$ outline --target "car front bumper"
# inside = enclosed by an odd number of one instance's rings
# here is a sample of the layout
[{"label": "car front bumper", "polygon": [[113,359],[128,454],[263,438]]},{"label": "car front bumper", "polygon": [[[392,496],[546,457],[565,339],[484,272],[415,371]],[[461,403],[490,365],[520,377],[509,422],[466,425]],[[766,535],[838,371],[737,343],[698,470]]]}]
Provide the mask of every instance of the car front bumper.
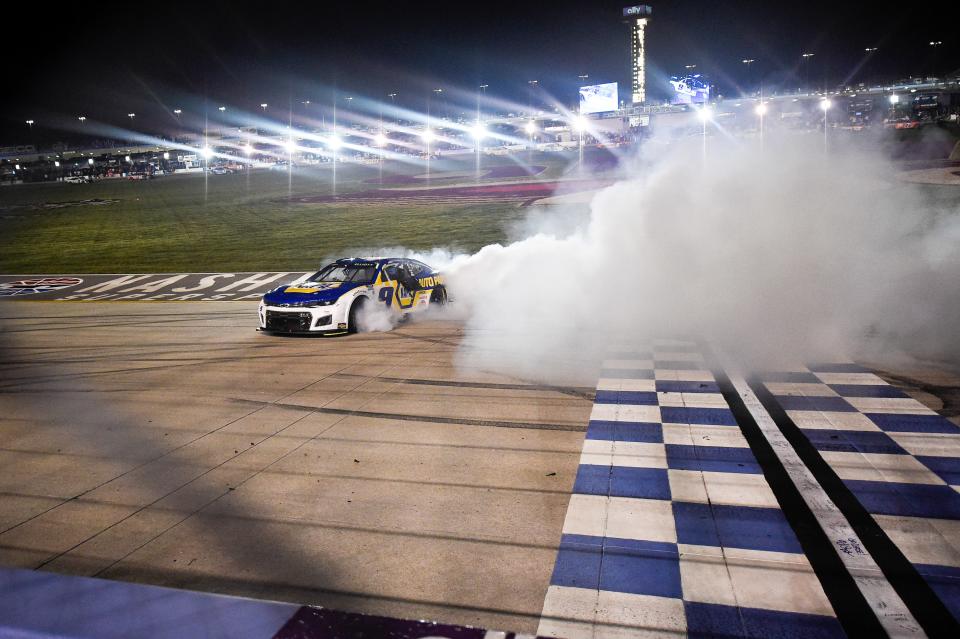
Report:
[{"label": "car front bumper", "polygon": [[317,334],[328,333],[342,333],[348,331],[346,312],[342,304],[314,307],[275,307],[261,304],[258,310],[259,329],[263,331],[279,333]]}]

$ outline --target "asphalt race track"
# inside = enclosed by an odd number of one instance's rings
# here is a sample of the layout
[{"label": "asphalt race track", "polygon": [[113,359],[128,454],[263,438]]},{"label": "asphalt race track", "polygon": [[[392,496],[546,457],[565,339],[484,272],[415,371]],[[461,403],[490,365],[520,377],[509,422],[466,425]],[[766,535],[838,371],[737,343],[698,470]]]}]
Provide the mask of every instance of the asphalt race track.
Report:
[{"label": "asphalt race track", "polygon": [[327,339],[271,336],[254,331],[255,302],[40,302],[5,301],[0,307],[3,367],[0,395],[4,439],[0,457],[0,565],[328,606],[340,609],[534,632],[551,576],[593,398],[593,389],[549,388],[477,370],[455,369],[452,357],[464,330],[459,323],[440,321],[406,324],[393,331]]},{"label": "asphalt race track", "polygon": [[[259,619],[267,628],[320,613],[299,605],[526,633],[566,637],[672,636],[956,636],[960,611],[960,451],[955,376],[933,370],[878,374],[854,361],[817,362],[743,376],[705,342],[673,339],[611,341],[603,362],[585,362],[573,351],[550,364],[590,381],[582,386],[552,386],[471,366],[458,349],[472,330],[452,319],[411,320],[388,332],[331,338],[268,335],[255,330],[255,293],[298,275],[283,273],[10,277],[12,294],[0,306],[0,594],[14,629],[51,632],[30,597],[74,590],[66,575],[101,578],[82,587],[137,583],[295,604]],[[134,636],[154,621],[127,615]],[[514,355],[489,346],[502,363]],[[173,595],[164,591],[145,596],[159,602]],[[173,303],[161,296],[200,295]],[[18,584],[44,582],[34,591]]]}]

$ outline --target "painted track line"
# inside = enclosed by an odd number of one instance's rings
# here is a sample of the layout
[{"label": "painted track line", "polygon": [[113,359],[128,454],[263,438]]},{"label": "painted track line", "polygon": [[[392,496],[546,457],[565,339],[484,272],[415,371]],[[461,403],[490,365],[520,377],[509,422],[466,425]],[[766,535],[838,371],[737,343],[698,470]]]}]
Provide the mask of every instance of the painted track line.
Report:
[{"label": "painted track line", "polygon": [[[769,444],[832,544],[835,551],[853,578],[856,585],[888,635],[892,637],[925,637],[926,635],[904,602],[889,582],[850,524],[801,459],[742,375],[733,368],[725,366],[728,378]],[[720,356],[725,363],[730,359]]]}]

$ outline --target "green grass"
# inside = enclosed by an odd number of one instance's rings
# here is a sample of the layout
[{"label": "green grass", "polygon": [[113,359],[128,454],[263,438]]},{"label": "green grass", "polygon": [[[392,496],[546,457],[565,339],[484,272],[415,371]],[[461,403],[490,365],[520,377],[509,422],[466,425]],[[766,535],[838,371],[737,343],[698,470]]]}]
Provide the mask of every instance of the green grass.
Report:
[{"label": "green grass", "polygon": [[[504,239],[506,226],[524,216],[525,211],[514,203],[471,205],[408,204],[383,206],[355,203],[289,204],[287,173],[263,171],[211,177],[205,182],[203,175],[168,176],[147,182],[114,180],[85,185],[53,184],[19,185],[0,189],[0,272],[17,274],[285,270],[309,269],[326,257],[395,246],[419,249],[446,247],[470,251]],[[330,167],[308,167],[293,177],[290,193],[297,195],[325,195],[331,193]],[[377,177],[377,167],[343,165],[338,171],[337,194],[376,188],[363,180]],[[38,204],[81,200],[89,198],[118,199],[116,203],[100,206],[74,206],[57,209],[36,209]],[[422,169],[388,166],[386,172],[422,173]],[[562,165],[554,159],[546,175],[559,175]],[[502,163],[507,160],[491,157],[484,164]],[[442,170],[464,170],[464,166],[446,166]]]}]

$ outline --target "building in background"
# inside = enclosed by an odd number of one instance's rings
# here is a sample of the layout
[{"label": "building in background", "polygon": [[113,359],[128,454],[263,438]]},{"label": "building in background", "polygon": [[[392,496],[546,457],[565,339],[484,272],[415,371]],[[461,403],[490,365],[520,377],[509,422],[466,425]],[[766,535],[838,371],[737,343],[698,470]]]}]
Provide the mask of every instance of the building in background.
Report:
[{"label": "building in background", "polygon": [[652,14],[652,8],[648,5],[636,5],[623,8],[622,14],[631,31],[631,70],[632,104],[640,104],[646,102],[645,59],[645,31]]}]

